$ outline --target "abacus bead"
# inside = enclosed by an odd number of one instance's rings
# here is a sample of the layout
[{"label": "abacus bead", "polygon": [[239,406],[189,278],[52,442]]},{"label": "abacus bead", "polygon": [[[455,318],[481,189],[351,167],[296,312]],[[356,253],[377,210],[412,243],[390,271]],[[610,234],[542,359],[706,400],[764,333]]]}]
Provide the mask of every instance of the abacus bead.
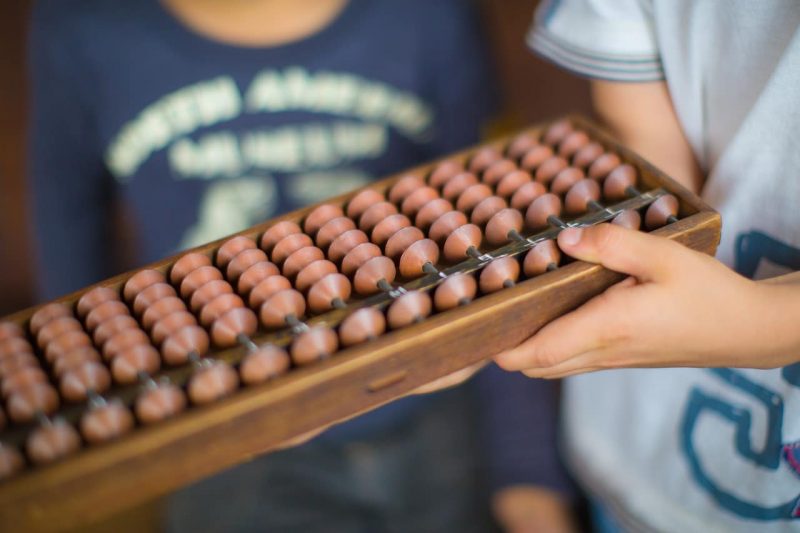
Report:
[{"label": "abacus bead", "polygon": [[190,306],[193,312],[198,313],[208,303],[220,295],[233,293],[233,287],[225,280],[221,279],[217,279],[208,282],[194,291],[191,296],[190,302]]},{"label": "abacus bead", "polygon": [[565,197],[564,205],[565,211],[569,214],[580,214],[589,210],[589,202],[599,200],[601,196],[600,187],[596,181],[589,179],[584,179],[571,187]]},{"label": "abacus bead", "polygon": [[523,211],[526,210],[531,203],[537,198],[547,192],[546,188],[543,184],[534,181],[525,184],[515,191],[510,201],[510,207]]},{"label": "abacus bead", "polygon": [[22,368],[29,367],[39,367],[39,362],[33,354],[29,352],[18,352],[0,359],[0,378],[7,376]]},{"label": "abacus bead", "polygon": [[55,389],[49,383],[37,383],[13,393],[7,400],[6,406],[7,412],[11,420],[18,423],[23,423],[32,421],[37,413],[52,414],[58,408],[59,402],[59,397]]},{"label": "abacus bead", "polygon": [[[102,346],[112,337],[121,331],[128,329],[135,329],[139,327],[139,323],[130,315],[121,315],[110,318],[95,328],[92,338],[97,346]],[[175,298],[182,305],[184,303]]]},{"label": "abacus bead", "polygon": [[92,409],[85,413],[80,422],[80,430],[85,440],[91,444],[98,444],[115,439],[131,430],[134,424],[134,419],[128,408],[118,401],[114,401]]},{"label": "abacus bead", "polygon": [[289,235],[303,233],[300,227],[297,223],[288,220],[284,220],[270,227],[262,236],[260,242],[260,248],[269,254],[277,243],[285,237]]},{"label": "abacus bead", "polygon": [[327,253],[329,260],[339,263],[349,251],[358,245],[369,241],[367,234],[359,229],[353,229],[345,232],[334,240],[328,248]]},{"label": "abacus bead", "polygon": [[453,204],[444,198],[436,198],[425,204],[417,213],[415,219],[415,226],[424,230],[430,227],[431,224],[440,216],[445,213],[453,210]]},{"label": "abacus bead", "polygon": [[434,303],[437,310],[443,311],[457,307],[474,299],[477,291],[477,283],[473,275],[460,273],[450,276],[439,285],[434,294]]},{"label": "abacus bead", "polygon": [[293,278],[304,268],[311,263],[318,260],[324,259],[324,254],[321,249],[313,246],[309,246],[300,249],[291,254],[284,262],[282,272],[285,277],[289,278]]},{"label": "abacus bead", "polygon": [[497,185],[496,190],[496,195],[506,198],[510,197],[521,187],[527,183],[532,182],[533,178],[527,171],[521,170],[516,170],[503,177]]},{"label": "abacus bead", "polygon": [[408,217],[414,217],[421,208],[428,202],[439,197],[438,191],[432,187],[426,186],[413,191],[410,195],[403,200],[401,207],[402,213]]},{"label": "abacus bead", "polygon": [[133,308],[136,315],[141,316],[146,309],[158,301],[165,298],[178,295],[175,290],[171,285],[165,283],[155,283],[142,291],[133,299]]},{"label": "abacus bead", "polygon": [[395,233],[386,241],[385,248],[385,255],[393,260],[397,261],[410,245],[425,238],[423,232],[418,227],[410,226],[401,229]]},{"label": "abacus bead", "polygon": [[310,235],[314,235],[325,223],[334,218],[344,216],[344,213],[341,207],[330,204],[324,204],[317,207],[306,216],[303,227],[306,234]]},{"label": "abacus bead", "polygon": [[523,155],[520,164],[522,168],[530,172],[535,170],[545,161],[551,158],[554,154],[551,147],[543,145],[537,145]]},{"label": "abacus bead", "polygon": [[486,240],[493,245],[501,245],[509,242],[509,234],[512,230],[518,232],[522,230],[523,224],[523,215],[517,210],[509,208],[505,208],[494,215],[489,221],[486,226],[485,232]]},{"label": "abacus bead", "polygon": [[180,257],[173,265],[170,271],[170,280],[172,284],[178,286],[188,274],[200,267],[213,265],[210,258],[207,255],[195,252],[190,252]]},{"label": "abacus bead", "polygon": [[467,250],[473,247],[477,249],[480,246],[482,238],[480,228],[473,224],[468,224],[458,228],[452,232],[445,242],[444,247],[444,254],[447,260],[453,262],[461,261],[467,257]]},{"label": "abacus bead", "polygon": [[338,348],[338,337],[332,329],[322,326],[315,326],[295,337],[290,350],[293,362],[298,365],[303,365],[315,362],[332,355]]},{"label": "abacus bead", "polygon": [[373,307],[365,307],[357,310],[347,317],[343,321],[339,327],[339,336],[342,346],[347,347],[362,343],[368,340],[374,339],[383,334],[386,328],[386,319],[381,311]]},{"label": "abacus bead", "polygon": [[423,239],[413,243],[400,255],[399,268],[402,277],[413,278],[421,275],[425,264],[429,263],[434,265],[438,262],[440,253],[439,248],[433,240],[429,239]]},{"label": "abacus bead", "polygon": [[41,328],[49,321],[56,318],[66,316],[72,316],[72,311],[65,304],[59,303],[51,303],[43,306],[33,313],[30,320],[29,327],[33,335],[36,336]]},{"label": "abacus bead", "polygon": [[3,378],[0,390],[3,398],[6,398],[15,392],[34,384],[39,383],[48,383],[48,377],[40,367],[32,366],[20,368],[13,372]]},{"label": "abacus bead", "polygon": [[289,369],[290,365],[290,358],[287,352],[283,349],[276,346],[267,345],[259,348],[255,351],[248,353],[240,365],[239,371],[242,382],[248,385],[253,385],[261,383],[286,373]]},{"label": "abacus bead", "polygon": [[413,175],[406,175],[394,183],[388,191],[388,200],[393,203],[397,204],[401,202],[414,191],[418,189],[426,186],[424,181],[420,177]]},{"label": "abacus bead", "polygon": [[316,313],[320,313],[331,309],[333,300],[338,298],[342,301],[346,301],[351,296],[351,284],[348,278],[342,274],[338,273],[332,273],[324,276],[311,286],[307,296],[308,305],[312,312]]},{"label": "abacus bead", "polygon": [[302,294],[296,290],[292,289],[287,289],[276,292],[272,295],[262,304],[259,314],[261,322],[266,328],[280,328],[286,326],[286,320],[288,316],[301,317],[305,312],[306,304]]},{"label": "abacus bead", "polygon": [[389,324],[392,329],[398,329],[422,320],[431,314],[432,308],[431,298],[427,293],[419,291],[412,291],[404,294],[392,302],[387,312],[387,319]]},{"label": "abacus bead", "polygon": [[19,324],[12,322],[5,321],[7,322],[0,322],[0,342],[12,338],[24,338],[25,334],[23,328]]},{"label": "abacus bead", "polygon": [[383,220],[375,226],[371,234],[371,238],[372,242],[379,246],[384,246],[388,239],[401,229],[412,226],[411,222],[407,216],[400,214],[392,215]]},{"label": "abacus bead", "polygon": [[442,189],[442,196],[449,201],[455,201],[462,192],[471,186],[479,183],[478,177],[468,171],[455,176],[446,183]]},{"label": "abacus bead", "polygon": [[436,166],[428,178],[428,184],[433,187],[441,187],[454,176],[464,171],[465,170],[464,165],[460,162],[452,159],[443,161]]},{"label": "abacus bead", "polygon": [[590,166],[588,172],[589,178],[599,180],[606,178],[609,174],[611,172],[621,164],[620,157],[613,153],[606,153],[599,156]]},{"label": "abacus bead", "polygon": [[513,161],[506,159],[497,161],[488,167],[483,173],[481,177],[482,182],[491,186],[498,184],[504,177],[514,171],[518,170],[518,166]]},{"label": "abacus bead", "polygon": [[551,192],[558,195],[563,195],[569,191],[572,187],[586,177],[583,171],[574,167],[568,167],[558,173],[551,183],[550,188]]},{"label": "abacus bead", "polygon": [[154,283],[162,283],[166,282],[166,277],[159,271],[152,269],[144,269],[133,275],[125,284],[123,290],[123,294],[126,301],[132,301],[136,295]]},{"label": "abacus bead", "polygon": [[551,193],[548,193],[541,196],[532,202],[526,212],[525,218],[527,227],[534,230],[538,230],[547,226],[548,224],[547,218],[552,215],[558,217],[561,213],[562,203],[559,197]]},{"label": "abacus bead", "polygon": [[224,270],[234,258],[242,252],[249,249],[256,249],[256,244],[254,240],[248,237],[239,235],[231,238],[225,241],[219,248],[216,253],[216,264],[220,269]]},{"label": "abacus bead", "polygon": [[124,384],[134,383],[138,380],[140,372],[150,375],[155,374],[160,368],[161,359],[157,350],[149,345],[139,345],[133,346],[118,353],[111,362],[111,372],[115,381]]},{"label": "abacus bead", "polygon": [[34,464],[47,464],[57,461],[74,453],[80,449],[81,443],[80,436],[72,425],[62,420],[57,420],[51,424],[40,425],[30,433],[26,442],[26,453]]},{"label": "abacus bead", "polygon": [[254,312],[247,308],[240,307],[231,309],[214,321],[211,328],[211,336],[214,344],[220,347],[230,347],[237,344],[237,336],[242,335],[249,337],[256,333],[258,326],[258,320]]},{"label": "abacus bead", "polygon": [[13,337],[0,342],[0,360],[4,359],[7,357],[20,353],[28,353],[33,354],[33,348],[29,342],[23,338]]},{"label": "abacus bead", "polygon": [[54,339],[47,346],[45,350],[45,357],[47,361],[51,363],[57,358],[76,348],[87,346],[92,346],[92,340],[82,331],[69,331]]},{"label": "abacus bead", "polygon": [[320,259],[309,264],[298,273],[295,280],[295,287],[300,291],[304,292],[308,290],[318,281],[325,276],[330,274],[337,273],[336,265],[330,261],[325,259]]},{"label": "abacus bead", "polygon": [[656,229],[667,224],[670,216],[677,216],[679,207],[678,199],[674,196],[669,194],[656,199],[648,208],[645,214],[645,226],[650,230]]},{"label": "abacus bead", "polygon": [[245,297],[249,294],[252,289],[259,283],[268,277],[275,275],[280,274],[280,270],[275,264],[268,261],[261,261],[252,265],[246,270],[242,274],[239,278],[237,285],[238,293]]},{"label": "abacus bead", "polygon": [[356,271],[353,284],[357,293],[364,295],[374,294],[379,291],[378,282],[384,280],[390,283],[393,281],[396,275],[396,268],[392,260],[384,256],[380,256],[368,260]]},{"label": "abacus bead", "polygon": [[523,133],[518,135],[510,142],[506,152],[509,158],[518,159],[524,155],[528,151],[532,148],[538,145],[538,140],[536,136],[530,133]]},{"label": "abacus bead", "polygon": [[168,337],[161,346],[161,351],[164,361],[170,365],[178,365],[186,362],[190,353],[194,353],[198,356],[204,355],[208,350],[210,342],[208,335],[204,329],[196,325],[184,327]]},{"label": "abacus bead", "polygon": [[616,216],[614,218],[611,223],[617,225],[633,230],[640,230],[642,220],[640,215],[636,210],[630,209],[621,212]]},{"label": "abacus bead", "polygon": [[440,216],[431,226],[428,233],[429,238],[438,243],[443,243],[450,234],[456,229],[468,223],[467,215],[459,211],[451,211]]},{"label": "abacus bead", "polygon": [[341,272],[347,276],[351,276],[368,260],[382,255],[379,247],[372,243],[364,243],[356,246],[342,259]]},{"label": "abacus bead", "polygon": [[546,184],[553,180],[558,173],[569,166],[568,162],[564,158],[557,156],[553,156],[542,163],[535,171],[535,180]]},{"label": "abacus bead", "polygon": [[104,357],[108,362],[120,352],[136,345],[149,345],[149,338],[145,332],[137,328],[131,328],[119,332],[109,338],[102,348]]},{"label": "abacus bead", "polygon": [[624,164],[616,167],[608,175],[603,183],[603,191],[606,198],[610,200],[619,200],[623,199],[627,196],[626,189],[636,184],[637,175],[636,170],[632,165]]},{"label": "abacus bead", "polygon": [[263,262],[267,262],[267,255],[261,250],[257,248],[245,250],[236,255],[227,265],[226,274],[227,279],[232,283],[236,283],[242,274],[253,265]]},{"label": "abacus bead", "polygon": [[185,409],[187,402],[184,392],[178,387],[171,383],[160,383],[153,387],[144,389],[136,399],[135,408],[136,417],[144,424],[151,424],[163,420],[183,411]]},{"label": "abacus bead", "polygon": [[365,232],[371,232],[371,231],[377,223],[389,216],[399,212],[397,207],[393,204],[387,201],[383,201],[370,206],[361,216],[358,223],[359,229]]},{"label": "abacus bead", "polygon": [[587,134],[582,131],[574,131],[569,134],[559,143],[558,150],[558,155],[562,157],[569,158],[578,152],[582,148],[589,144],[590,140]]},{"label": "abacus bead", "polygon": [[[142,324],[146,330],[150,330],[161,319],[173,313],[186,310],[186,305],[180,298],[173,296],[164,298],[156,302],[152,305],[148,307],[142,315]],[[207,284],[204,288],[210,284]]]},{"label": "abacus bead", "polygon": [[506,200],[498,196],[490,196],[479,203],[472,211],[470,218],[470,220],[473,224],[481,226],[485,225],[496,213],[508,207]]},{"label": "abacus bead", "polygon": [[303,233],[298,234],[293,234],[285,237],[274,246],[272,253],[272,259],[275,264],[280,265],[294,252],[302,248],[313,246],[313,242],[310,236]]},{"label": "abacus bead", "polygon": [[95,362],[86,362],[79,366],[74,368],[63,374],[59,381],[61,395],[68,401],[74,402],[86,400],[89,391],[93,391],[97,393],[101,393],[107,390],[111,384],[111,377],[108,371],[102,364]]},{"label": "abacus bead", "polygon": [[490,197],[494,194],[491,188],[487,185],[482,183],[473,185],[464,190],[458,198],[456,202],[456,207],[460,212],[468,213],[474,209],[479,203],[485,199]]},{"label": "abacus bead", "polygon": [[502,159],[503,158],[501,152],[496,148],[490,146],[479,149],[469,162],[468,169],[472,172],[477,174],[482,172],[492,164]]},{"label": "abacus bead", "polygon": [[78,301],[76,307],[77,314],[80,318],[84,318],[90,310],[106,301],[115,300],[119,300],[119,295],[117,291],[108,287],[97,287],[85,293]]},{"label": "abacus bead", "polygon": [[348,203],[346,209],[346,215],[353,220],[357,220],[370,206],[385,201],[386,199],[382,193],[372,189],[364,189],[354,196]]},{"label": "abacus bead", "polygon": [[188,386],[188,395],[192,402],[199,405],[207,404],[218,400],[230,395],[238,388],[239,383],[238,374],[230,364],[219,361],[214,361],[211,365],[200,369],[191,376]]},{"label": "abacus bead", "polygon": [[532,248],[526,255],[523,264],[523,270],[527,276],[531,277],[545,273],[550,265],[559,265],[561,254],[557,246],[553,240],[547,240],[539,243]]},{"label": "abacus bead", "polygon": [[47,344],[60,335],[69,331],[82,330],[83,328],[79,321],[72,317],[65,316],[54,319],[49,322],[41,328],[37,336],[37,343],[39,347],[43,349]]},{"label": "abacus bead", "polygon": [[277,275],[268,278],[260,282],[250,293],[248,300],[250,307],[254,309],[259,309],[267,299],[275,293],[282,290],[293,288],[291,283],[285,276]]},{"label": "abacus bead", "polygon": [[59,378],[66,372],[86,362],[101,362],[100,356],[95,348],[87,346],[73,350],[55,360],[52,365],[52,369],[55,376]]},{"label": "abacus bead", "polygon": [[0,480],[8,479],[24,468],[25,464],[24,459],[18,450],[4,443],[0,442]]},{"label": "abacus bead", "polygon": [[213,266],[202,266],[189,273],[183,280],[180,285],[180,290],[181,296],[185,299],[190,298],[194,292],[207,283],[216,280],[222,280],[223,278],[221,271]]},{"label": "abacus bead", "polygon": [[345,217],[338,217],[331,220],[321,227],[316,236],[316,242],[317,246],[323,249],[327,249],[336,238],[345,232],[351,230],[356,229],[356,224],[351,218]]},{"label": "abacus bead", "polygon": [[184,327],[188,326],[197,325],[196,317],[187,311],[178,311],[159,320],[152,328],[151,335],[153,343],[160,346],[166,338]]},{"label": "abacus bead", "polygon": [[545,132],[543,138],[543,142],[550,145],[556,145],[562,141],[565,137],[575,130],[568,119],[562,119],[552,124]]},{"label": "abacus bead", "polygon": [[127,306],[120,301],[106,301],[90,311],[86,317],[85,322],[87,329],[92,332],[102,323],[111,318],[118,316],[129,316],[130,314]]},{"label": "abacus bead", "polygon": [[597,142],[590,142],[578,150],[573,157],[572,161],[574,166],[580,168],[584,169],[588,167],[601,156],[604,152],[602,145]]},{"label": "abacus bead", "polygon": [[514,283],[519,279],[520,267],[516,258],[507,256],[492,261],[481,271],[479,285],[482,292],[487,294],[501,290],[509,283]]}]

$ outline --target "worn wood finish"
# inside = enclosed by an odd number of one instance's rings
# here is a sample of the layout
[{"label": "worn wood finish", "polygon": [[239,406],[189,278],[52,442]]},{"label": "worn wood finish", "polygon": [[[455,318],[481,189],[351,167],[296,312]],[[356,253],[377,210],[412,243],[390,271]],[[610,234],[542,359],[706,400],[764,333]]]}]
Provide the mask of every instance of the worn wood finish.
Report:
[{"label": "worn wood finish", "polygon": [[[0,531],[64,530],[81,527],[147,501],[206,476],[276,448],[293,437],[355,416],[398,398],[427,383],[518,344],[548,322],[593,297],[621,279],[621,275],[587,263],[575,262],[492,295],[482,296],[469,305],[435,315],[421,323],[380,337],[375,341],[339,352],[333,359],[294,371],[265,385],[243,389],[230,398],[208,406],[192,409],[176,418],[151,427],[140,428],[116,442],[84,450],[64,462],[30,470],[0,486]],[[620,147],[584,119],[573,117],[574,122],[640,169],[647,187],[664,187],[680,198],[682,220],[655,232],[700,251],[714,253],[720,237],[720,216],[695,196],[632,153]],[[255,237],[281,219],[301,220],[313,206],[246,230],[239,234]],[[36,308],[22,311],[8,318],[24,325]],[[120,287],[131,273],[121,275],[98,285]],[[383,191],[405,172],[370,186]],[[166,272],[177,256],[150,266]],[[211,255],[223,240],[195,249]],[[64,297],[61,301],[73,304],[85,290]],[[410,170],[425,175],[436,162]],[[354,193],[324,202],[344,204]],[[474,148],[456,155],[464,160]],[[504,146],[508,138],[491,144]]]}]

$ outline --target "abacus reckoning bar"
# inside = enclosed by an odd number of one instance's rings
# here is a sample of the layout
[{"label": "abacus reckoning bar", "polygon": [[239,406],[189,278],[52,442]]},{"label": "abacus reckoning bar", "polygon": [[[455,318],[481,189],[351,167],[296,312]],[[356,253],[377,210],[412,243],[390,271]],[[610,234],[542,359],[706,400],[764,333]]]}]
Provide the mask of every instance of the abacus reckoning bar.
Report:
[{"label": "abacus reckoning bar", "polygon": [[314,430],[384,404],[418,387],[518,343],[546,323],[604,290],[621,276],[593,265],[563,259],[553,240],[563,228],[611,221],[636,230],[641,226],[705,252],[713,252],[719,239],[719,216],[684,189],[581,118],[571,117],[406,172],[345,196],[299,211],[34,309],[0,320],[0,387],[5,407],[0,417],[0,493],[0,527],[59,529],[76,527],[130,507]]}]

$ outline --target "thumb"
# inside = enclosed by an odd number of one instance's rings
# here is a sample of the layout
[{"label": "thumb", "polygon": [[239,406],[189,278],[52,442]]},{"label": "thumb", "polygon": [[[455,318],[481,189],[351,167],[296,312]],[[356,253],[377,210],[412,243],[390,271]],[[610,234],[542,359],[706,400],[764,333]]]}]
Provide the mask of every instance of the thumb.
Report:
[{"label": "thumb", "polygon": [[596,226],[564,229],[557,238],[558,245],[568,255],[576,259],[600,264],[609,269],[634,276],[641,282],[654,281],[668,277],[679,266],[682,255],[686,250],[683,246],[664,238],[610,224],[601,224]]}]

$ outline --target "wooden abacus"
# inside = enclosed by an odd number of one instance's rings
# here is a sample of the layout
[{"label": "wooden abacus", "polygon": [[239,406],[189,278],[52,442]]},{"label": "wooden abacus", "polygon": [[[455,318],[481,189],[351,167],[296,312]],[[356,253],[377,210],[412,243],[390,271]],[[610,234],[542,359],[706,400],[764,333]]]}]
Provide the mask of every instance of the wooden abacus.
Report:
[{"label": "wooden abacus", "polygon": [[50,303],[16,313],[0,321],[0,384],[5,410],[0,413],[0,530],[61,530],[79,527],[152,499],[191,482],[278,447],[297,436],[358,415],[521,342],[547,322],[576,307],[621,279],[620,274],[562,257],[552,239],[565,227],[609,222],[648,230],[711,254],[719,242],[720,217],[701,200],[580,117],[569,117],[423,165],[356,191],[272,220],[229,237],[103,282]]}]

